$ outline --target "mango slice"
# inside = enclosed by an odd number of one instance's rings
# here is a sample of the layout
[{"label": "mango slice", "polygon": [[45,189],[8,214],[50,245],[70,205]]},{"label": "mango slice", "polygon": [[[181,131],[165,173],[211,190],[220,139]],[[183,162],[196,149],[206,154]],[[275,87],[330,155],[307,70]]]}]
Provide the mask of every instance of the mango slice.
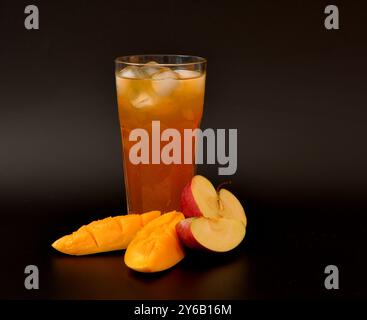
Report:
[{"label": "mango slice", "polygon": [[66,254],[73,255],[84,255],[117,250],[126,249],[129,244],[139,230],[148,223],[161,215],[161,211],[152,211],[140,215],[138,214],[131,214],[105,218],[105,219],[94,221],[87,225],[83,226],[76,231],[55,241],[52,245],[55,249]]},{"label": "mango slice", "polygon": [[184,258],[184,252],[176,232],[176,224],[180,221],[184,219],[184,215],[179,212],[174,211],[164,214],[150,222],[139,231],[126,250],[124,260],[126,265],[133,270],[141,272],[156,272],[168,269],[176,264]]}]

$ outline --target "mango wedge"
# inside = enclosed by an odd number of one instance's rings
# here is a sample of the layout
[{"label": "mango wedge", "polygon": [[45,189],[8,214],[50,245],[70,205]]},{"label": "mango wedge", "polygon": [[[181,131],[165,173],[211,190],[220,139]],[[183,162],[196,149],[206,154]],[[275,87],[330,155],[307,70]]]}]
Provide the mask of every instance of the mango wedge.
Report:
[{"label": "mango wedge", "polygon": [[105,218],[105,219],[94,221],[87,225],[83,226],[76,231],[57,240],[52,245],[52,247],[63,253],[71,255],[85,255],[124,249],[126,249],[139,230],[144,226],[161,215],[161,211],[152,211],[140,215],[136,214],[131,214]]},{"label": "mango wedge", "polygon": [[150,222],[139,231],[126,250],[124,260],[126,265],[133,270],[141,272],[156,272],[168,269],[176,264],[184,258],[184,252],[176,232],[176,224],[184,219],[184,215],[179,212],[173,211],[168,213],[164,214]]}]

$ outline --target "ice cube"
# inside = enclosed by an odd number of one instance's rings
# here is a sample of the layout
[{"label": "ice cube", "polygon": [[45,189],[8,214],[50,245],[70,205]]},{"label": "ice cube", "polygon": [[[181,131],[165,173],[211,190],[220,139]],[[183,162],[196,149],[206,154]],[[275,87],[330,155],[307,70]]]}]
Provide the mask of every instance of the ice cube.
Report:
[{"label": "ice cube", "polygon": [[129,79],[143,79],[144,77],[144,72],[142,72],[141,68],[140,68],[136,66],[128,66],[124,68],[119,72],[120,77],[126,78]]},{"label": "ice cube", "polygon": [[151,80],[152,78],[152,86],[156,94],[160,95],[161,96],[166,96],[172,93],[176,88],[179,84],[178,78],[179,80],[178,74],[168,68],[162,68],[160,71],[152,75]]},{"label": "ice cube", "polygon": [[186,79],[197,78],[201,76],[200,72],[191,70],[178,69],[174,71],[178,74],[178,75],[180,79]]},{"label": "ice cube", "polygon": [[157,73],[160,69],[160,68],[158,63],[154,61],[151,61],[145,64],[145,65],[140,68],[149,79],[153,74]]},{"label": "ice cube", "polygon": [[152,107],[154,104],[154,97],[153,97],[146,92],[142,91],[137,96],[130,100],[131,104],[136,108],[141,108]]}]

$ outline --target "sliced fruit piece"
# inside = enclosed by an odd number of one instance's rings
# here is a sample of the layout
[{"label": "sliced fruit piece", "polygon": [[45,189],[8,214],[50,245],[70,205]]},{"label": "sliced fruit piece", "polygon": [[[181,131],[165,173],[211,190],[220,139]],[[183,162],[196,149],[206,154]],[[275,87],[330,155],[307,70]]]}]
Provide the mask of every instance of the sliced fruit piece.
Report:
[{"label": "sliced fruit piece", "polygon": [[220,189],[219,194],[218,192],[219,202],[219,214],[223,217],[238,220],[242,222],[245,226],[247,225],[247,221],[244,209],[239,200],[229,191],[225,189]]},{"label": "sliced fruit piece", "polygon": [[191,217],[193,218],[188,218],[181,221],[176,225],[176,231],[181,242],[187,247],[193,249],[199,249],[203,248],[197,241],[193,235],[190,229],[191,227],[191,223],[197,218]]},{"label": "sliced fruit piece", "polygon": [[184,258],[184,252],[176,232],[176,224],[180,221],[184,219],[184,215],[179,212],[173,211],[162,215],[158,218],[151,221],[137,233],[136,237],[133,239],[126,250],[124,260],[126,265],[133,270],[141,272],[156,272],[165,270],[175,265]]},{"label": "sliced fruit piece", "polygon": [[199,175],[195,175],[192,179],[185,187],[182,192],[181,199],[181,209],[185,216],[186,217],[218,217],[219,206],[218,201],[218,195],[215,189],[210,181],[204,177]]},{"label": "sliced fruit piece", "polygon": [[200,249],[204,248],[216,252],[226,252],[231,250],[237,246],[243,240],[246,230],[244,224],[240,221],[232,219],[221,218],[219,219],[209,219],[204,217],[200,218],[191,218],[180,221],[176,228],[180,240],[187,246],[191,248],[196,248]]},{"label": "sliced fruit piece", "polygon": [[242,221],[246,226],[246,217],[244,209],[238,199],[229,191],[225,189],[221,189],[218,193],[214,188],[210,181],[202,176],[198,175],[193,177],[190,183],[185,186],[181,196],[181,208],[186,218],[187,217],[200,217],[217,218],[222,217],[231,218]]},{"label": "sliced fruit piece", "polygon": [[132,214],[106,218],[101,220],[91,222],[90,224],[83,226],[76,231],[69,235],[64,236],[54,242],[52,245],[55,249],[66,254],[73,255],[84,255],[110,251],[125,249],[141,228],[150,221],[160,216],[160,211],[152,211],[140,215],[136,214]]},{"label": "sliced fruit piece", "polygon": [[229,191],[225,189],[221,189],[217,192],[209,180],[201,176],[195,176],[182,192],[181,203],[182,210],[186,217],[191,217],[179,223],[176,228],[179,238],[187,247],[194,248],[205,248],[212,251],[222,252],[231,250],[239,244],[245,236],[247,221],[244,209],[238,199]]},{"label": "sliced fruit piece", "polygon": [[161,216],[161,212],[157,210],[153,211],[151,211],[144,213],[140,215],[142,222],[143,227],[151,221]]}]

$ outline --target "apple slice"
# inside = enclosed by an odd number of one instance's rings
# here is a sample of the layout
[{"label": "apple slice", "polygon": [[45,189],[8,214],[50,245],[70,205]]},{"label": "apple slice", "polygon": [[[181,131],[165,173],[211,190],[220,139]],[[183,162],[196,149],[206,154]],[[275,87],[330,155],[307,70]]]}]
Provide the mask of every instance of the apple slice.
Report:
[{"label": "apple slice", "polygon": [[229,191],[225,189],[221,189],[218,193],[219,201],[219,212],[220,216],[241,221],[244,225],[245,226],[247,225],[247,221],[244,209],[239,200]]},{"label": "apple slice", "polygon": [[246,230],[245,226],[241,221],[227,218],[213,219],[202,217],[200,218],[190,218],[180,221],[176,226],[176,230],[180,240],[187,247],[195,249],[206,249],[215,252],[226,252],[231,250],[240,244],[244,237]]},{"label": "apple slice", "polygon": [[176,226],[177,234],[184,245],[190,248],[202,248],[217,252],[223,252],[231,250],[239,244],[243,239],[245,235],[247,222],[245,212],[239,200],[229,191],[225,189],[221,189],[217,192],[209,180],[202,176],[196,175],[191,181],[183,190],[181,200],[181,209],[187,219],[180,221]]},{"label": "apple slice", "polygon": [[198,242],[193,235],[191,229],[191,225],[193,221],[198,219],[191,217],[193,218],[188,218],[180,221],[176,226],[176,230],[178,237],[180,240],[186,247],[194,249],[201,249],[203,248]]},{"label": "apple slice", "polygon": [[187,184],[182,193],[181,198],[181,209],[185,217],[198,217],[217,218],[222,217],[239,220],[246,226],[246,217],[244,209],[238,199],[229,191],[225,189],[221,189],[217,192],[211,182],[203,176],[197,175],[192,178],[191,182]]},{"label": "apple slice", "polygon": [[210,181],[204,177],[199,175],[195,175],[192,179],[185,187],[182,192],[181,199],[181,209],[185,217],[218,217],[218,211],[219,207],[218,200],[218,195],[215,189]]}]

